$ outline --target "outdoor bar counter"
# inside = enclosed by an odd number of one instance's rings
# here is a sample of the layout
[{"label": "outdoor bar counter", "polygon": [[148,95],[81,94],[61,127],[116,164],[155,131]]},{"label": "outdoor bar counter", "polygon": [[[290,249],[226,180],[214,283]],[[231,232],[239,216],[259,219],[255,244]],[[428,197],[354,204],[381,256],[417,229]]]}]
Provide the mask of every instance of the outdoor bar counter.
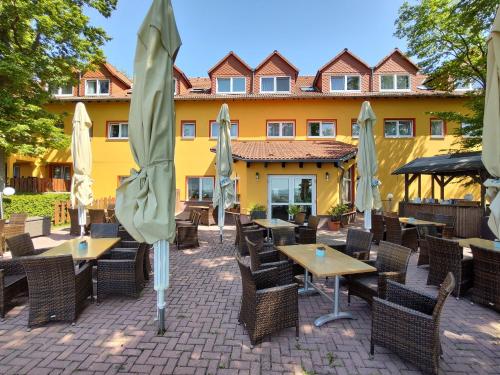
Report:
[{"label": "outdoor bar counter", "polygon": [[452,216],[456,218],[455,236],[465,238],[480,237],[481,222],[483,214],[483,210],[479,203],[480,202],[470,202],[450,204],[426,203],[415,203],[403,201],[399,203],[399,215],[407,217],[415,217],[418,212],[425,212]]}]

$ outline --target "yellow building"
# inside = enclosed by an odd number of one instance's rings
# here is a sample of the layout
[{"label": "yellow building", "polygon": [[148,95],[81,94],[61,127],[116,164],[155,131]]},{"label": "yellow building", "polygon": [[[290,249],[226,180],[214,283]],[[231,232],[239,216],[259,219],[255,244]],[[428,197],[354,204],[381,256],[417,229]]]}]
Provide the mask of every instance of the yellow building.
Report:
[{"label": "yellow building", "polygon": [[[393,170],[418,157],[444,153],[454,141],[453,129],[460,124],[446,124],[428,113],[435,111],[463,111],[463,91],[447,93],[433,91],[424,87],[425,77],[420,74],[416,65],[396,49],[372,68],[346,49],[319,69],[316,76],[300,76],[297,68],[276,51],[255,68],[250,67],[232,51],[208,71],[208,78],[189,78],[175,67],[176,139],[176,154],[177,187],[182,201],[211,201],[215,172],[215,147],[218,128],[215,119],[222,103],[228,103],[232,121],[233,151],[235,166],[236,187],[242,212],[247,212],[254,203],[268,207],[268,216],[283,217],[289,204],[297,204],[307,211],[325,216],[329,208],[341,201],[352,202],[355,194],[355,160],[357,137],[356,119],[363,101],[369,100],[377,117],[375,133],[382,199],[392,192],[395,203],[404,197],[404,177],[390,175]],[[99,71],[84,74],[79,87],[59,89],[50,110],[67,113],[64,130],[70,135],[72,114],[77,101],[83,101],[93,122],[92,138],[94,191],[96,197],[113,196],[121,178],[128,175],[134,166],[127,138],[131,82],[110,65],[105,63]],[[42,158],[36,160],[15,155],[8,159],[8,176],[21,178],[30,176],[65,181],[69,181],[71,173],[70,151],[50,151]],[[457,183],[447,186],[446,196],[461,198],[468,192]],[[421,197],[431,197],[430,179],[423,177]],[[412,186],[410,196],[417,197],[417,186]],[[474,190],[475,199],[479,199],[479,191]],[[397,209],[394,204],[386,209]]]}]

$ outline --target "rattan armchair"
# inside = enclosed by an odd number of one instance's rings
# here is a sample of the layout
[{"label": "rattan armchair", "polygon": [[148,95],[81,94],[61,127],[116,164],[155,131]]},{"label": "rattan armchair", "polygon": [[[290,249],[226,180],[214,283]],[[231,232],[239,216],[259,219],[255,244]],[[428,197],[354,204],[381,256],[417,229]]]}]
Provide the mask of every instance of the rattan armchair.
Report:
[{"label": "rattan armchair", "polygon": [[[428,265],[429,263],[429,246],[425,236],[429,235],[437,237],[440,236],[435,225],[420,225],[416,226],[418,239],[419,254],[417,264],[417,266]],[[425,220],[429,221],[427,215],[424,215],[425,219],[423,218],[419,220]],[[419,216],[423,215],[416,215]]]},{"label": "rattan armchair", "polygon": [[198,227],[201,216],[201,212],[195,211],[194,215],[194,219],[192,224],[176,224],[176,241],[177,249],[191,248],[195,247],[199,247],[198,232]]},{"label": "rattan armchair", "polygon": [[283,227],[279,228],[273,228],[271,229],[274,246],[282,246],[293,245],[297,244],[296,238],[295,231],[293,227]]},{"label": "rattan armchair", "polygon": [[277,285],[285,285],[293,283],[293,263],[288,260],[280,260],[279,250],[264,250],[264,248],[261,244],[253,242],[247,237],[244,239],[246,240],[250,255],[250,267],[253,272],[263,269],[272,268],[274,267],[278,269],[278,278]]},{"label": "rattan armchair", "polygon": [[372,210],[371,215],[372,224],[371,233],[373,233],[373,239],[376,244],[379,244],[380,242],[385,240],[385,227],[384,218],[382,214],[376,212],[376,211]]},{"label": "rattan armchair", "polygon": [[351,275],[347,277],[348,283],[348,301],[350,304],[351,294],[363,299],[371,305],[374,297],[385,298],[387,283],[388,280],[393,280],[405,285],[408,264],[411,254],[411,249],[392,243],[381,241],[379,247],[377,254],[377,259],[374,261],[364,261],[377,269],[377,271],[368,273]]},{"label": "rattan armchair", "polygon": [[22,265],[19,259],[4,259],[0,261],[0,318],[4,319],[6,310],[8,305],[17,295],[28,292],[28,288],[26,274]]},{"label": "rattan armchair", "polygon": [[297,227],[296,242],[302,244],[312,244],[317,242],[317,230],[319,223],[319,217],[312,215],[310,215],[307,221],[307,226],[301,226]]},{"label": "rattan armchair", "polygon": [[252,223],[245,224],[241,223],[239,216],[235,217],[236,231],[236,238],[235,243],[238,252],[241,256],[245,256],[249,254],[247,245],[245,239],[248,235],[250,239],[257,241],[257,237],[262,237],[262,241],[264,239],[265,233],[264,229],[259,226]]},{"label": "rattan armchair", "polygon": [[348,255],[357,259],[364,260],[369,260],[370,256],[370,251],[371,245],[373,238],[373,233],[357,229],[348,229],[346,243],[339,245],[332,245],[331,247]]},{"label": "rattan armchair", "polygon": [[105,210],[103,209],[88,209],[90,221],[90,224],[95,224],[106,223],[106,217]]},{"label": "rattan armchair", "polygon": [[[144,279],[149,281],[151,272],[152,270],[150,258],[150,253],[153,247],[152,245],[147,244],[147,246],[144,246],[143,270],[144,272]],[[134,240],[121,240],[117,247],[117,248],[122,249],[132,249],[137,251],[140,247],[140,243]]]},{"label": "rattan armchair", "polygon": [[27,213],[12,213],[9,218],[9,224],[12,224],[25,225],[28,215]]},{"label": "rattan armchair", "polygon": [[192,224],[194,219],[196,210],[192,209],[190,209],[188,219],[182,218],[177,218],[175,219],[176,223],[183,224]]},{"label": "rattan armchair", "polygon": [[435,222],[444,223],[445,225],[442,229],[441,237],[445,238],[453,238],[455,234],[456,221],[456,217],[448,215],[434,214],[433,217]]},{"label": "rattan armchair", "polygon": [[92,297],[92,267],[88,264],[84,264],[76,273],[72,255],[61,255],[63,256],[44,257],[36,256],[22,257],[20,260],[26,272],[29,291],[29,311],[28,328],[51,321],[68,321],[75,322],[78,314],[83,309],[88,296]]},{"label": "rattan armchair", "polygon": [[145,251],[149,244],[141,244],[137,250],[133,249],[112,249],[109,253],[109,258],[105,259],[99,259],[97,262],[97,301],[101,302],[104,297],[108,295],[123,295],[137,298],[145,285],[144,274],[144,268],[143,264]]},{"label": "rattan armchair", "polygon": [[389,349],[396,353],[405,360],[413,364],[427,373],[438,374],[440,356],[442,352],[440,341],[440,320],[442,309],[448,296],[455,286],[455,279],[449,272],[441,285],[437,298],[428,295],[404,285],[388,280],[386,300],[375,297],[372,306],[372,327],[370,351],[373,356],[375,344]]},{"label": "rattan armchair", "polygon": [[384,219],[386,231],[386,239],[385,241],[404,246],[416,251],[418,247],[418,239],[417,230],[415,227],[407,228],[402,228],[398,217],[388,216],[384,215]]},{"label": "rattan armchair", "polygon": [[42,254],[50,248],[45,248],[35,249],[32,239],[28,233],[25,233],[10,237],[5,239],[7,247],[10,251],[13,258],[29,256],[38,255]]},{"label": "rattan armchair", "polygon": [[92,223],[90,227],[90,232],[91,238],[116,238],[118,235],[119,225],[116,223],[100,223],[96,224]]},{"label": "rattan armchair", "polygon": [[[79,236],[81,233],[81,227],[79,223],[78,213],[78,209],[69,208],[68,211],[70,219],[70,234],[74,236]],[[88,226],[87,224],[84,228],[85,233],[88,233],[89,224]]]},{"label": "rattan armchair", "polygon": [[473,301],[491,307],[500,313],[500,251],[485,249],[471,245],[471,249],[473,254],[473,264],[474,270],[472,296]]},{"label": "rattan armchair", "polygon": [[449,272],[453,273],[456,283],[453,294],[457,298],[464,294],[472,285],[473,277],[473,259],[470,257],[463,258],[463,250],[456,241],[449,240],[432,236],[426,236],[429,249],[429,271],[427,281],[427,285],[439,286],[446,277]]},{"label": "rattan armchair", "polygon": [[263,338],[269,335],[288,327],[295,327],[298,338],[299,332],[298,291],[298,285],[294,283],[286,285],[278,286],[279,282],[279,273],[277,268],[269,268],[252,272],[249,266],[244,264],[238,256],[236,258],[240,269],[242,281],[242,293],[241,306],[238,321],[245,326],[251,342],[252,346],[262,341]]}]

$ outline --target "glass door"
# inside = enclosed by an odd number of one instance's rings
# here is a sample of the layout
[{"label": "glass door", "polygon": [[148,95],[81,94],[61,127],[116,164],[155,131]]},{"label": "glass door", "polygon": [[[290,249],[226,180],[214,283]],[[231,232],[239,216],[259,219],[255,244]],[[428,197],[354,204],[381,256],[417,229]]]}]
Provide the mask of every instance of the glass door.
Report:
[{"label": "glass door", "polygon": [[316,213],[315,201],[316,201],[316,176],[269,176],[268,179],[268,217],[288,220],[289,217],[287,212],[289,205],[298,205],[301,209],[301,211],[306,212],[307,216]]}]

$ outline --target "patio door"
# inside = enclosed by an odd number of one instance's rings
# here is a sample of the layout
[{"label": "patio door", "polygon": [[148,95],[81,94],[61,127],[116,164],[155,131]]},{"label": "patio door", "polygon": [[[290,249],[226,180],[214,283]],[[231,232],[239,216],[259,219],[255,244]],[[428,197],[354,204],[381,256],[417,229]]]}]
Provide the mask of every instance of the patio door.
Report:
[{"label": "patio door", "polygon": [[278,175],[274,176],[268,176],[268,218],[276,218],[285,220],[289,219],[287,210],[289,205],[296,205],[300,206],[302,211],[306,212],[307,216],[316,214],[316,176],[308,175]]}]

